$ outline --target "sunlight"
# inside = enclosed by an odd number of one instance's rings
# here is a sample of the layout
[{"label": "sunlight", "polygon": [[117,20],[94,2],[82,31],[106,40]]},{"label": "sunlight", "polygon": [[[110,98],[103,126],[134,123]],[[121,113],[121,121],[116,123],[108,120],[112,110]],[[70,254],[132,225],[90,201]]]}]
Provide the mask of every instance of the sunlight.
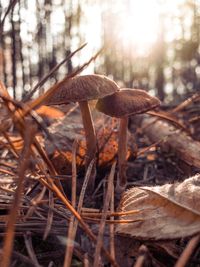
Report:
[{"label": "sunlight", "polygon": [[122,38],[128,46],[134,47],[136,53],[140,55],[146,54],[148,50],[151,46],[156,40],[159,26],[158,22],[159,16],[159,6],[155,0],[134,0],[130,2],[130,7],[124,16],[124,19],[121,20]]}]

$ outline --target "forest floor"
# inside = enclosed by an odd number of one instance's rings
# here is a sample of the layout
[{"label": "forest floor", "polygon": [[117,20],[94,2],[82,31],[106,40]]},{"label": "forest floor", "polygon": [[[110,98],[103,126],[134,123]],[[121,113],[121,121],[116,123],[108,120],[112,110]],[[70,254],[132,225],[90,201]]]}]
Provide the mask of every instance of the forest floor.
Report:
[{"label": "forest floor", "polygon": [[[146,219],[145,209],[147,205],[145,198],[141,204],[137,194],[128,200],[142,206],[132,206],[140,215],[141,220],[148,220],[146,226],[139,222],[131,226],[131,222],[124,222],[124,225],[130,224],[130,228],[125,229],[121,220],[125,220],[129,217],[113,214],[114,209],[119,212],[124,200],[114,202],[114,185],[108,181],[112,178],[116,181],[118,168],[114,163],[117,159],[117,133],[118,121],[98,114],[93,110],[93,114],[99,142],[99,154],[95,187],[92,192],[86,188],[86,192],[83,191],[83,185],[89,177],[89,170],[85,176],[84,163],[85,146],[84,141],[84,133],[78,108],[70,105],[60,109],[63,117],[59,114],[57,119],[47,116],[48,110],[43,111],[43,116],[49,125],[46,132],[43,124],[37,128],[30,118],[20,121],[21,116],[13,118],[10,114],[4,115],[5,119],[1,124],[0,144],[1,148],[0,169],[0,229],[2,250],[1,255],[5,262],[4,254],[10,257],[10,266],[94,266],[94,261],[103,266],[110,266],[110,262],[116,266],[174,266],[189,246],[189,255],[178,266],[200,266],[200,249],[198,245],[199,239],[197,226],[200,225],[199,209],[192,204],[186,207],[184,195],[189,198],[193,198],[193,191],[189,193],[183,190],[179,192],[182,198],[172,200],[164,195],[167,202],[163,204],[163,193],[158,192],[162,199],[154,198],[154,206],[151,217],[155,213],[159,214],[159,223],[163,225],[162,216],[169,224],[169,231],[164,235],[156,222],[150,230],[147,225],[152,225],[151,219]],[[177,181],[181,185],[187,177],[192,177],[199,172],[198,164],[193,165],[184,158],[179,157],[179,153],[172,146],[168,149],[163,150],[159,140],[153,143],[145,130],[135,117],[131,117],[129,123],[130,138],[129,143],[129,157],[127,163],[128,188],[147,189],[168,184],[172,185],[175,192]],[[176,129],[177,140],[185,130],[178,128],[179,124],[185,126],[190,132],[190,141],[195,143],[197,150],[200,138],[199,107],[199,97],[195,97],[173,115],[174,125]],[[171,212],[172,208],[177,220],[175,225],[170,221]],[[166,114],[172,114],[172,107],[164,107]],[[70,248],[73,244],[73,257],[70,265]],[[118,224],[122,226],[118,232],[114,230]],[[100,252],[103,246],[109,255]],[[77,230],[75,216],[80,221]],[[165,119],[170,127],[172,121]],[[195,180],[196,190],[200,184]],[[184,212],[192,213],[181,217]],[[132,215],[131,219],[137,218],[136,214]],[[147,201],[151,204],[148,194]],[[164,120],[156,117],[156,120]],[[187,215],[191,220],[187,221]],[[181,222],[185,219],[185,225]],[[103,257],[97,257],[98,253]],[[161,206],[164,211],[162,215]]]}]

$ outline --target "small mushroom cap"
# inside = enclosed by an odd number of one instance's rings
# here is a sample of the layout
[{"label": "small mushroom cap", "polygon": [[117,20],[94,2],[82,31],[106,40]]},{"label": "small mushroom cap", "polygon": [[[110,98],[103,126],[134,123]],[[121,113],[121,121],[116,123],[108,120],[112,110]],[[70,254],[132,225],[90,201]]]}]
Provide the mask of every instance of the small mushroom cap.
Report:
[{"label": "small mushroom cap", "polygon": [[66,81],[62,81],[61,80],[59,89],[57,89],[53,95],[47,99],[47,103],[45,104],[52,105],[56,105],[63,104],[71,102],[76,102],[92,100],[101,98],[106,96],[112,94],[118,90],[119,90],[119,87],[115,82],[103,75],[99,75],[93,74],[94,75],[90,75],[76,76]]},{"label": "small mushroom cap", "polygon": [[98,100],[96,106],[97,109],[103,113],[110,116],[120,118],[120,117],[132,115],[137,114],[144,113],[159,106],[160,105],[160,101],[158,98],[150,96],[146,91],[138,89],[134,89],[124,88],[111,95]]}]

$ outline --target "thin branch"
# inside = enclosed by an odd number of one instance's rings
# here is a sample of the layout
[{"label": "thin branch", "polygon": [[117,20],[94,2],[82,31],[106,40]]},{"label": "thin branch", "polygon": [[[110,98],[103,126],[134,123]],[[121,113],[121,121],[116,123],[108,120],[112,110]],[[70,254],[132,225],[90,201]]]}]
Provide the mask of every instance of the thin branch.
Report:
[{"label": "thin branch", "polygon": [[196,235],[198,236],[194,236],[188,243],[186,247],[182,253],[180,257],[177,262],[176,261],[175,267],[182,267],[186,266],[191,256],[198,245],[200,241],[200,235]]},{"label": "thin branch", "polygon": [[[113,258],[115,258],[115,231],[114,224],[111,224],[110,227],[110,253]],[[114,184],[112,183],[111,199],[110,204],[110,210],[112,214],[114,211]],[[111,216],[110,219],[111,221],[114,220],[114,216]]]},{"label": "thin branch", "polygon": [[139,255],[135,263],[134,267],[141,267],[145,266],[145,262],[148,257],[148,252],[149,252],[147,247],[145,245],[141,245],[138,252],[139,252]]},{"label": "thin branch", "polygon": [[28,108],[24,111],[23,116],[24,116],[31,111],[30,110],[34,109],[42,104],[50,97],[54,94],[57,89],[61,87],[63,83],[65,84],[69,79],[74,77],[78,74],[82,72],[89,64],[97,58],[102,51],[102,49],[100,49],[94,56],[90,58],[90,60],[81,66],[77,68],[71,73],[66,76],[63,80],[59,82],[54,85],[49,89],[42,95],[40,96],[36,99],[30,103],[29,102]]},{"label": "thin branch", "polygon": [[195,101],[199,100],[200,96],[200,94],[198,93],[196,93],[193,95],[192,96],[181,103],[176,107],[174,109],[173,108],[171,112],[174,113],[182,111],[182,110],[191,104]]},{"label": "thin branch", "polygon": [[73,52],[71,53],[64,59],[58,64],[50,70],[50,72],[40,80],[28,94],[24,97],[23,101],[25,101],[25,102],[29,100],[30,100],[33,95],[37,90],[39,88],[43,85],[44,85],[44,84],[52,74],[60,68],[66,61],[70,59],[79,51],[84,48],[87,44],[88,43],[85,43]]},{"label": "thin branch", "polygon": [[29,256],[31,260],[34,264],[35,267],[41,267],[41,266],[38,261],[35,253],[33,247],[32,242],[31,233],[27,231],[24,235],[25,245]]}]

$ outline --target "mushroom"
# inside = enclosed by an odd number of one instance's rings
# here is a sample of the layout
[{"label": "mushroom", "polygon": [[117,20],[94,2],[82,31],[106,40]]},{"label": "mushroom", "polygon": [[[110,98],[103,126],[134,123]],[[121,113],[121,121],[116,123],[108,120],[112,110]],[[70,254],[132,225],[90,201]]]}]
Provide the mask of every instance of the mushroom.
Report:
[{"label": "mushroom", "polygon": [[[97,150],[97,143],[95,131],[88,102],[90,100],[98,99],[107,96],[115,92],[120,89],[117,84],[113,81],[105,76],[93,74],[93,75],[76,76],[66,81],[64,80],[60,82],[59,81],[60,85],[53,95],[47,99],[47,103],[45,104],[51,105],[55,105],[66,104],[70,102],[78,102],[81,111],[83,124],[85,132],[86,144],[86,150],[85,163],[87,168],[91,160],[95,158]],[[94,183],[95,176],[92,182],[92,177],[90,183]]]},{"label": "mushroom", "polygon": [[127,180],[126,173],[126,167],[127,145],[127,136],[128,120],[128,116],[137,114],[144,113],[159,106],[160,102],[158,98],[150,96],[145,90],[125,88],[119,90],[115,93],[111,95],[98,100],[96,104],[96,108],[103,113],[110,116],[120,118],[119,134],[118,141],[118,156],[119,176],[117,180],[116,191],[119,194],[125,190]]}]

